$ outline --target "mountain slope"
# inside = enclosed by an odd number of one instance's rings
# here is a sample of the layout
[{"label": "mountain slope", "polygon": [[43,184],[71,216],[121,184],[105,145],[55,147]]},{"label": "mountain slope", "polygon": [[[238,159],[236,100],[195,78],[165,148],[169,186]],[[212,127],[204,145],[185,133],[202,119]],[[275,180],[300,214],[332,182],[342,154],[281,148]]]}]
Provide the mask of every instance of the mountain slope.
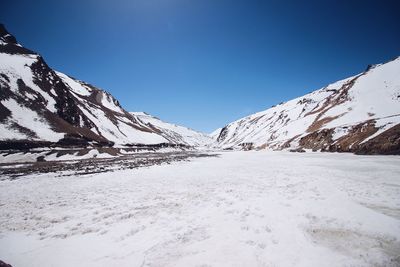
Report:
[{"label": "mountain slope", "polygon": [[327,151],[341,151],[361,153],[400,154],[400,57],[387,63],[369,67],[365,72],[331,84],[321,89],[258,113],[243,118],[226,125],[220,133],[217,139],[217,145],[223,148],[233,147],[283,149],[309,149]]},{"label": "mountain slope", "polygon": [[212,139],[216,140],[219,136],[221,132],[222,128],[217,128],[217,129],[210,133],[209,135]]},{"label": "mountain slope", "polygon": [[186,127],[181,126],[174,124],[165,122],[156,117],[155,117],[143,112],[132,112],[130,113],[138,118],[147,125],[154,128],[158,129],[161,135],[166,139],[173,143],[183,144],[191,146],[205,146],[213,141],[213,140],[210,136],[193,130]]},{"label": "mountain slope", "polygon": [[89,84],[83,82],[51,69],[40,55],[21,46],[12,35],[8,33],[4,26],[0,24],[0,148],[23,148],[54,144],[63,145],[81,145],[94,144],[99,145],[128,144],[154,144],[168,142],[157,130],[146,125],[133,115],[124,110],[110,94]]}]

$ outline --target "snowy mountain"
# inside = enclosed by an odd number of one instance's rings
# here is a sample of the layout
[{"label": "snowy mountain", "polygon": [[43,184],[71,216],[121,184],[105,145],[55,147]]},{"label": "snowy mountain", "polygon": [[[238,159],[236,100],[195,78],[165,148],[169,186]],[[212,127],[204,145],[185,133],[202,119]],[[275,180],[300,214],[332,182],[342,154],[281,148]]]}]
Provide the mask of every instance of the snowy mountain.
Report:
[{"label": "snowy mountain", "polygon": [[389,62],[369,67],[363,72],[355,76],[336,82],[314,92],[278,105],[261,112],[253,114],[233,122],[224,127],[217,138],[217,145],[223,148],[242,148],[246,149],[259,148],[267,148],[276,150],[287,149],[299,150],[308,149],[327,151],[350,152],[369,154],[400,154],[400,57]]},{"label": "snowy mountain", "polygon": [[132,115],[138,118],[148,126],[157,129],[163,137],[173,143],[183,144],[191,146],[205,146],[208,144],[212,143],[213,139],[209,135],[195,131],[186,127],[181,126],[163,121],[158,118],[148,114],[144,112],[131,112]]},{"label": "snowy mountain", "polygon": [[219,136],[221,132],[222,128],[217,128],[217,129],[210,133],[209,136],[214,140],[216,140]]},{"label": "snowy mountain", "polygon": [[169,143],[167,139],[162,136],[159,130],[147,125],[121,107],[117,100],[105,91],[51,69],[40,55],[21,46],[12,35],[8,33],[4,26],[0,24],[0,148],[24,148],[48,145],[83,145],[92,144],[97,145],[128,144],[148,144]]},{"label": "snowy mountain", "polygon": [[40,55],[20,45],[15,38],[0,24],[0,148],[27,148],[45,146],[82,146],[91,145],[100,146],[168,143],[195,146],[203,146],[213,142],[220,148],[251,148],[292,149],[297,150],[306,149],[363,153],[400,154],[400,57],[387,63],[371,66],[361,74],[336,82],[314,92],[233,122],[209,135],[203,134],[184,127],[164,122],[143,112],[128,112],[123,109],[115,98],[104,90],[51,69]]}]

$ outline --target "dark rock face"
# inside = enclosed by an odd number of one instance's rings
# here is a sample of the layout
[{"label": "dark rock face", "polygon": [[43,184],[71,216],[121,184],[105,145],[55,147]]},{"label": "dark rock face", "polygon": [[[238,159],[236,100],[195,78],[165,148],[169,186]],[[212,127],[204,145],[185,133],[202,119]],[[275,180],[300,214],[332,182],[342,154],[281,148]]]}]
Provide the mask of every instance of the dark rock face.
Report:
[{"label": "dark rock face", "polygon": [[12,267],[12,265],[6,263],[0,260],[0,267]]},{"label": "dark rock face", "polygon": [[26,150],[34,148],[45,147],[49,147],[54,143],[50,142],[42,141],[21,140],[11,140],[9,141],[0,141],[0,150]]},{"label": "dark rock face", "polygon": [[15,44],[17,44],[17,42],[16,38],[9,33],[6,29],[3,24],[0,24],[0,40],[6,43]]},{"label": "dark rock face", "polygon": [[321,150],[326,151],[329,146],[332,142],[332,139],[333,129],[327,130],[329,129],[324,129],[322,130],[313,132],[304,137],[300,138],[299,144],[302,148],[311,149],[314,151]]},{"label": "dark rock face", "polygon": [[[56,102],[57,115],[65,121],[72,125],[72,126],[79,127],[81,122],[86,127],[91,128],[95,126],[94,124],[90,122],[78,107],[78,103],[75,98],[66,86],[62,81],[46,63],[41,56],[38,61],[31,65],[31,69],[35,75],[34,79],[34,83],[38,85],[44,91],[53,96]],[[56,94],[55,95],[51,92],[52,88]]]},{"label": "dark rock face", "polygon": [[7,31],[3,24],[0,24],[0,41],[6,43],[5,45],[0,46],[0,52],[12,54],[35,54],[35,52],[25,48],[18,45],[17,46],[17,42],[16,38]]},{"label": "dark rock face", "polygon": [[357,154],[372,154],[395,155],[400,155],[400,125],[397,125],[387,130],[381,134],[362,144],[360,144],[354,152]]},{"label": "dark rock face", "polygon": [[222,128],[220,133],[217,139],[218,142],[223,142],[221,141],[225,140],[226,136],[227,136],[228,132],[229,131],[227,126],[226,126]]}]

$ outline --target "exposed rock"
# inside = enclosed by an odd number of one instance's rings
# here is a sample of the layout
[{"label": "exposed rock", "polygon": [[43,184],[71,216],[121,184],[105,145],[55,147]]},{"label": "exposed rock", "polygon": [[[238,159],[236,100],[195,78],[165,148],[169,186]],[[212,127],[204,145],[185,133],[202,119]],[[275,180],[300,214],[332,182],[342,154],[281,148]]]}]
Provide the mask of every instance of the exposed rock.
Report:
[{"label": "exposed rock", "polygon": [[357,154],[371,154],[400,155],[400,124],[399,124],[385,131],[379,135],[364,143],[360,144],[354,152]]},{"label": "exposed rock", "polygon": [[0,267],[12,267],[12,265],[6,263],[0,260]]}]

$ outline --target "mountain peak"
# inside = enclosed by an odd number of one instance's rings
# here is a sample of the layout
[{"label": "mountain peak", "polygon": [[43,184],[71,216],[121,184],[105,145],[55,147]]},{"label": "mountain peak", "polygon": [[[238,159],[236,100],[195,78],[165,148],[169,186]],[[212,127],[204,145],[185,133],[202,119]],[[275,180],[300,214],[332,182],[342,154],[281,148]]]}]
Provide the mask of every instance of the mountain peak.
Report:
[{"label": "mountain peak", "polygon": [[8,32],[4,25],[0,23],[0,52],[2,53],[15,54],[37,54],[33,51],[25,48],[19,44],[14,36]]},{"label": "mountain peak", "polygon": [[17,41],[15,37],[8,32],[4,25],[5,24],[0,24],[0,40],[1,44],[17,44]]}]

